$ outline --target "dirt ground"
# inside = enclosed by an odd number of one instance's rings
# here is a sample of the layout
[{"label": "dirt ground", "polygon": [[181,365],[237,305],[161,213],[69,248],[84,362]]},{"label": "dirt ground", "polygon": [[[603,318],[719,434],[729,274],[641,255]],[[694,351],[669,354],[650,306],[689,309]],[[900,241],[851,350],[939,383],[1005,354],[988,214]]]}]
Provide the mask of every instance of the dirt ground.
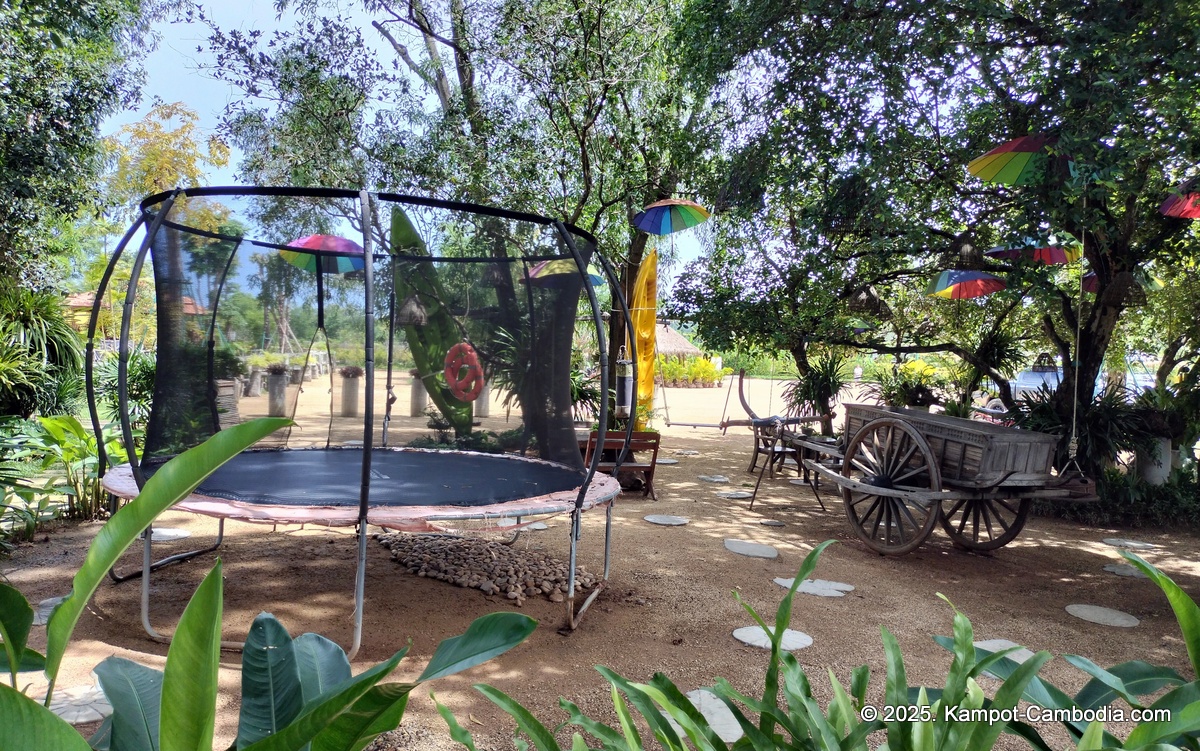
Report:
[{"label": "dirt ground", "polygon": [[[1017,541],[989,556],[957,551],[939,530],[917,553],[883,559],[855,539],[837,499],[827,493],[823,511],[810,489],[789,483],[795,471],[765,482],[752,511],[745,500],[720,499],[715,493],[754,484],[746,468],[752,443],[749,431],[682,427],[679,422],[718,422],[728,390],[669,390],[666,396],[673,425],[663,428],[662,456],[680,460],[656,473],[657,503],[632,492],[619,496],[613,513],[611,581],[575,633],[560,636],[564,608],[545,599],[531,597],[521,609],[541,624],[524,644],[482,667],[430,686],[485,748],[512,748],[513,722],[470,687],[478,681],[492,684],[519,700],[550,727],[566,719],[557,700],[566,696],[595,718],[615,724],[607,685],[593,667],[601,664],[641,681],[662,670],[685,692],[724,677],[743,692],[760,693],[768,653],[736,643],[730,632],[752,622],[733,598],[734,591],[762,613],[773,613],[784,591],[771,579],[793,576],[807,552],[823,540],[838,540],[824,555],[815,576],[852,584],[856,589],[843,599],[798,595],[791,626],[812,636],[813,645],[796,653],[824,704],[830,698],[827,670],[846,682],[854,666],[870,665],[874,695],[881,699],[884,669],[880,627],[897,635],[912,684],[941,685],[951,657],[930,638],[951,633],[952,609],[937,597],[940,592],[971,618],[977,639],[1003,638],[1057,655],[1041,675],[1072,693],[1084,685],[1084,675],[1061,660],[1062,654],[1080,654],[1103,666],[1137,658],[1190,673],[1186,651],[1166,599],[1152,583],[1104,572],[1105,564],[1123,562],[1116,549],[1101,543],[1104,537],[1130,537],[1161,546],[1143,554],[1194,595],[1200,588],[1200,536],[1190,532],[1087,528],[1051,519],[1033,518]],[[351,642],[355,541],[349,530],[277,528],[230,522],[220,556],[225,565],[225,638],[241,640],[256,613],[270,610],[296,635],[314,630],[346,646]],[[478,615],[514,607],[508,599],[407,574],[376,541],[369,542],[363,645],[354,663],[356,673],[412,643],[393,680],[413,679],[441,639],[459,633]],[[104,583],[78,626],[59,686],[90,685],[90,668],[113,653],[160,668],[167,648],[146,638],[138,622],[139,585]],[[52,529],[0,565],[0,573],[34,602],[65,593],[98,523]],[[209,554],[153,575],[151,622],[167,634],[217,554]],[[380,748],[449,749],[453,746],[425,688],[414,691],[402,729]],[[217,748],[226,746],[236,733],[240,655],[224,654]],[[1142,620],[1136,628],[1118,629],[1078,620],[1063,610],[1071,602],[1116,607]],[[568,518],[556,517],[545,531],[525,532],[515,545],[567,558]],[[594,511],[584,516],[580,563],[593,573],[602,569],[605,514]],[[215,534],[216,522],[182,513],[167,513],[160,524],[190,530],[191,540],[156,545],[163,553],[185,550]],[[741,557],[724,549],[725,538],[772,544],[781,553],[776,561]],[[778,411],[778,387],[759,382],[750,392],[759,413]],[[642,520],[648,513],[686,516],[687,527],[657,527]],[[698,475],[729,476],[730,485],[705,484]],[[120,568],[134,567],[141,553],[128,552]],[[35,629],[34,647],[44,647],[44,629]],[[727,414],[741,417],[734,393]],[[763,526],[767,518],[785,522],[783,527]]]}]

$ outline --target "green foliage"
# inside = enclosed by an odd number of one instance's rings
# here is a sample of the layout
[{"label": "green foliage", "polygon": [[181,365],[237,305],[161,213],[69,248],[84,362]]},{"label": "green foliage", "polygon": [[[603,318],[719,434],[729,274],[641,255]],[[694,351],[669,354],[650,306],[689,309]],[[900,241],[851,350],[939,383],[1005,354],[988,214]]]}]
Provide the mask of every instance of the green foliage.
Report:
[{"label": "green foliage", "polygon": [[868,394],[891,406],[926,407],[939,402],[935,389],[941,388],[943,382],[932,368],[918,361],[914,363],[905,363],[889,368],[878,368],[870,377],[867,387]]},{"label": "green foliage", "polygon": [[[1086,408],[1080,410],[1077,424],[1072,425],[1070,414],[1065,420],[1056,409],[1054,395],[1045,385],[1037,391],[1029,393],[1018,400],[1015,410],[1009,412],[1007,416],[1018,427],[1059,436],[1070,436],[1073,427],[1078,443],[1078,461],[1085,474],[1094,477],[1099,476],[1103,468],[1112,464],[1120,453],[1151,447],[1154,436],[1147,426],[1140,411],[1130,402],[1124,389],[1108,388],[1101,390]],[[1060,442],[1054,466],[1064,467],[1072,457],[1067,456],[1067,444]]]},{"label": "green foliage", "polygon": [[36,411],[47,414],[63,411],[72,412],[78,405],[83,362],[80,337],[66,322],[58,295],[41,293],[5,285],[0,290],[0,414],[30,416]]},{"label": "green foliage", "polygon": [[[954,638],[945,642],[954,654],[943,688],[910,687],[897,639],[885,628],[881,628],[886,660],[883,704],[896,709],[896,716],[869,716],[870,669],[865,665],[853,670],[847,686],[828,670],[832,698],[824,708],[819,704],[807,674],[795,656],[781,649],[782,636],[790,621],[794,597],[801,582],[814,571],[820,554],[831,542],[822,543],[806,557],[790,588],[781,600],[771,624],[744,602],[747,613],[771,636],[771,650],[761,699],[741,694],[722,678],[710,690],[729,708],[746,736],[731,746],[723,742],[683,692],[661,672],[646,683],[634,683],[601,666],[598,670],[609,683],[617,726],[609,726],[590,717],[565,697],[559,703],[568,716],[566,724],[580,729],[572,735],[571,749],[598,747],[613,751],[639,751],[647,746],[639,730],[643,723],[659,746],[668,749],[714,749],[867,751],[882,733],[888,749],[991,749],[1004,731],[1028,737],[1029,728],[1021,723],[994,722],[969,713],[974,709],[1010,710],[1041,685],[1035,675],[1052,656],[1042,651],[1019,666],[1004,657],[1011,649],[989,656],[975,649],[971,624],[963,614],[954,610]],[[564,726],[551,729],[509,696],[488,685],[476,685],[477,690],[516,720],[517,729],[539,751],[559,751],[554,732]],[[986,697],[977,681],[1003,660],[1010,665],[992,699]],[[476,749],[472,735],[456,721],[448,709],[438,703],[438,711],[447,722],[453,739],[468,749]],[[523,739],[516,740],[520,749],[529,747]]]},{"label": "green foliage", "polygon": [[660,356],[656,362],[656,369],[667,386],[676,387],[710,387],[718,385],[731,370],[725,368],[718,370],[714,362],[706,357],[694,357],[681,358]]},{"label": "green foliage", "polygon": [[576,422],[585,422],[594,418],[599,412],[603,393],[597,377],[592,376],[580,369],[572,368],[570,375],[573,416]]},{"label": "green foliage", "polygon": [[[378,685],[400,663],[405,651],[353,678],[345,654],[333,643],[311,633],[294,640],[272,616],[263,613],[254,623],[243,654],[243,700],[237,747],[261,751],[291,749],[363,749],[378,735],[400,724],[409,692],[420,683],[456,674],[501,654],[526,639],[536,626],[534,619],[515,613],[497,613],[477,618],[463,635],[443,640],[416,683]],[[139,751],[211,748],[215,724],[222,607],[221,561],[217,562],[193,596],[180,620],[162,673],[119,658],[109,657],[96,670],[115,710],[92,740],[109,751]],[[82,610],[112,564],[157,515],[191,492],[206,475],[226,460],[287,422],[282,420],[255,420],[229,429],[165,464],[149,481],[141,494],[115,514],[96,537],[74,582],[71,596],[50,615],[46,660],[24,647],[33,610],[16,589],[0,583],[0,636],[3,640],[5,662],[15,687],[17,671],[44,668],[51,685],[44,703],[49,704],[65,648]],[[0,746],[18,748],[88,748],[72,727],[14,689],[0,685]]]},{"label": "green foliage", "polygon": [[1172,472],[1167,482],[1161,485],[1153,485],[1143,480],[1135,473],[1126,473],[1114,468],[1106,469],[1098,479],[1097,490],[1100,500],[1083,504],[1041,503],[1034,507],[1039,515],[1060,517],[1094,526],[1195,528],[1200,527],[1200,485],[1197,481],[1195,463]]},{"label": "green foliage", "polygon": [[[26,423],[27,430],[12,437],[11,441],[16,448],[11,458],[29,461],[47,475],[44,485],[37,486],[30,482],[28,487],[40,494],[63,494],[67,500],[66,516],[70,518],[93,519],[106,513],[106,494],[100,483],[98,444],[95,435],[71,415],[39,417],[36,422]],[[116,432],[111,430],[104,433],[105,449],[110,465],[125,462],[125,452]]]},{"label": "green foliage", "polygon": [[[127,367],[127,405],[131,425],[136,429],[143,429],[148,418],[154,390],[156,363],[153,353],[137,346],[130,351]],[[97,402],[103,410],[102,416],[113,421],[120,419],[119,390],[119,356],[115,353],[106,353],[93,369]]]},{"label": "green foliage", "polygon": [[[850,358],[844,353],[830,351],[820,358],[812,360],[807,371],[798,375],[797,380],[788,384],[782,394],[791,414],[825,415],[832,414],[834,401],[845,389],[851,377],[851,371],[848,364]],[[831,421],[823,421],[823,432],[828,435],[833,433]]]}]

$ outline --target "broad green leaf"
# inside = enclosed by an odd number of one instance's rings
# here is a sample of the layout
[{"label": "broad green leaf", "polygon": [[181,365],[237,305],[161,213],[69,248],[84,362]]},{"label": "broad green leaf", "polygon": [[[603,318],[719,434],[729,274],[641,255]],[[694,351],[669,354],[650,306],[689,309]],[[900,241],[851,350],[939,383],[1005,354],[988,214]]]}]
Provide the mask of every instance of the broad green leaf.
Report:
[{"label": "broad green leaf", "polygon": [[672,749],[682,748],[683,744],[677,732],[666,720],[646,694],[641,691],[632,683],[608,668],[598,665],[595,669],[613,685],[624,693],[629,702],[637,709],[649,726],[655,737],[665,746]]},{"label": "broad green leaf", "polygon": [[1104,725],[1101,721],[1094,721],[1090,723],[1077,744],[1077,751],[1100,751],[1103,747]]},{"label": "broad green leaf", "polygon": [[219,558],[185,608],[169,648],[162,683],[162,705],[159,742],[161,751],[211,751],[215,727],[223,597],[221,573],[222,567]]},{"label": "broad green leaf", "polygon": [[159,751],[160,709],[162,694],[163,673],[159,671],[120,657],[110,656],[96,666],[95,671],[104,694],[113,708],[110,745],[119,751]]},{"label": "broad green leaf", "polygon": [[291,722],[300,714],[304,704],[301,686],[301,679],[291,637],[281,623],[270,613],[260,613],[253,622],[247,635],[242,654],[241,699],[237,739],[237,748],[243,748],[278,731]]},{"label": "broad green leaf", "polygon": [[0,582],[0,639],[3,643],[7,669],[12,675],[11,681],[13,688],[17,687],[15,673],[22,672],[21,664],[23,659],[26,641],[34,618],[33,609],[27,600],[18,590],[4,582]]},{"label": "broad green leaf", "polygon": [[470,751],[477,751],[471,733],[461,726],[457,721],[450,709],[437,701],[436,697],[432,691],[429,697],[434,701],[436,709],[448,726],[449,732],[452,739]]},{"label": "broad green leaf", "polygon": [[307,704],[334,687],[351,678],[353,672],[343,649],[333,641],[314,633],[305,633],[293,640],[293,647],[296,657],[304,703]]},{"label": "broad green leaf", "polygon": [[629,749],[633,751],[641,751],[642,747],[641,738],[633,722],[632,715],[626,703],[615,685],[610,685],[610,692],[612,701],[620,722],[623,734]]},{"label": "broad green leaf", "polygon": [[640,690],[676,723],[699,751],[714,751],[718,748],[724,749],[724,744],[708,726],[707,722],[686,697],[682,704],[673,701],[655,686],[640,683],[631,685]]},{"label": "broad green leaf", "polygon": [[734,701],[740,701],[753,711],[761,711],[761,702],[743,695],[735,691],[726,679],[719,678],[712,689],[731,711],[746,737],[737,743],[748,742],[755,751],[774,751],[777,747],[772,738],[763,734],[757,725],[751,721]]},{"label": "broad green leaf", "polygon": [[277,733],[246,747],[246,751],[294,751],[309,742],[340,714],[348,709],[375,685],[395,669],[407,651],[406,648],[386,661],[376,665],[330,691],[305,707],[304,712],[293,722]]},{"label": "broad green leaf", "polygon": [[[881,633],[885,654],[886,669],[885,692],[885,704],[889,706],[899,706],[907,704],[909,689],[902,655],[897,640],[886,627],[881,627]],[[887,722],[888,736],[893,751],[906,751],[910,748],[907,735],[903,731],[902,723]]]},{"label": "broad green leaf", "polygon": [[1130,748],[1162,742],[1170,743],[1182,734],[1193,734],[1200,729],[1200,682],[1192,682],[1179,687],[1167,693],[1152,704],[1150,710],[1166,710],[1170,715],[1170,721],[1140,723],[1130,735],[1125,744]]},{"label": "broad green leaf", "polygon": [[[625,737],[615,729],[585,715],[577,705],[564,698],[560,698],[559,703],[560,707],[568,713],[569,722],[580,727],[585,731],[600,741],[604,749],[611,751],[624,751],[633,747],[627,743]],[[610,691],[613,695],[614,708],[620,697],[610,685]]]},{"label": "broad green leaf", "polygon": [[525,615],[509,612],[498,612],[483,616],[473,621],[463,634],[443,640],[417,681],[421,683],[457,673],[480,664],[509,650],[519,644],[536,629],[537,621]]},{"label": "broad green leaf", "polygon": [[1158,585],[1166,596],[1173,610],[1182,633],[1195,676],[1200,677],[1200,610],[1193,599],[1177,585],[1174,581],[1137,555],[1128,551],[1122,550],[1121,555]]},{"label": "broad green leaf", "polygon": [[43,749],[57,751],[91,751],[88,744],[72,726],[35,701],[0,682],[0,748],[4,751],[39,751]]},{"label": "broad green leaf", "polygon": [[650,685],[660,692],[666,701],[677,707],[692,720],[704,735],[707,745],[724,746],[716,732],[709,725],[707,720],[699,711],[688,697],[663,673],[656,673],[650,681]]},{"label": "broad green leaf", "polygon": [[[1168,667],[1152,665],[1142,661],[1129,661],[1109,668],[1107,672],[1119,678],[1130,693],[1139,696],[1143,696],[1154,693],[1166,686],[1180,685],[1186,682],[1178,672]],[[1093,679],[1075,696],[1075,702],[1081,707],[1086,709],[1106,706],[1119,695],[1098,679]]]},{"label": "broad green leaf", "polygon": [[[1019,666],[997,691],[991,703],[992,708],[1004,710],[1014,708],[1022,698],[1027,687],[1045,663],[1051,659],[1050,652],[1040,651]],[[986,724],[980,723],[970,737],[967,751],[986,751],[994,746],[997,739],[1005,727],[1005,723]]]},{"label": "broad green leaf", "polygon": [[833,670],[828,668],[828,674],[834,697],[829,709],[829,720],[839,734],[852,731],[858,722],[857,713],[849,696],[842,685],[837,679]]},{"label": "broad green leaf", "polygon": [[398,727],[403,717],[413,684],[390,683],[372,687],[346,711],[339,715],[312,740],[311,751],[361,751],[377,737]]},{"label": "broad green leaf", "polygon": [[149,480],[137,498],[121,507],[103,526],[89,548],[85,560],[73,580],[72,593],[53,613],[47,627],[46,672],[52,688],[72,632],[92,595],[124,552],[159,514],[190,494],[204,478],[226,461],[276,430],[290,424],[289,420],[278,418],[258,418],[226,429],[163,465]]},{"label": "broad green leaf", "polygon": [[100,726],[92,737],[88,739],[88,744],[92,747],[93,751],[111,751],[112,723],[113,719],[111,714],[102,721]]},{"label": "broad green leaf", "polygon": [[511,716],[516,720],[518,729],[522,732],[531,740],[538,751],[560,751],[552,732],[536,719],[532,713],[505,693],[485,684],[476,684],[474,687],[487,698]]},{"label": "broad green leaf", "polygon": [[572,751],[589,751],[587,746],[582,736],[578,733],[572,733]]},{"label": "broad green leaf", "polygon": [[18,665],[18,672],[31,672],[44,670],[45,666],[45,657],[40,653],[30,648],[26,647],[22,654],[21,658]]},{"label": "broad green leaf", "polygon": [[1137,695],[1130,691],[1121,678],[1102,668],[1087,658],[1076,655],[1063,655],[1064,659],[1070,664],[1090,675],[1105,686],[1112,692],[1118,695],[1132,707],[1141,707]]}]

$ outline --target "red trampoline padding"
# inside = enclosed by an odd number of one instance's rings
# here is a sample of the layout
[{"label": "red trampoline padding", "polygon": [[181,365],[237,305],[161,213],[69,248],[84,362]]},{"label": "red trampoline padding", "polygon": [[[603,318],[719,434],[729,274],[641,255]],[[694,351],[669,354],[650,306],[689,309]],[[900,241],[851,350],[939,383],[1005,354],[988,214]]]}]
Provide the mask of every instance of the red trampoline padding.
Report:
[{"label": "red trampoline padding", "polygon": [[[520,456],[411,449],[380,449],[372,453],[373,467],[394,465],[393,472],[404,469],[406,460],[414,460],[426,468],[443,462],[454,468],[470,465],[478,469],[472,483],[462,484],[462,471],[422,478],[417,484],[399,474],[387,476],[374,469],[371,490],[373,501],[368,510],[368,524],[408,532],[441,531],[440,522],[545,516],[574,510],[584,472],[554,463]],[[358,522],[357,496],[361,469],[361,449],[246,451],[214,473],[192,494],[172,508],[208,516],[260,523],[319,524],[330,526],[352,526]],[[440,488],[452,496],[466,492],[487,499],[488,493],[471,485],[488,483],[487,473],[493,474],[495,484],[513,483],[513,475],[547,479],[523,483],[528,489],[550,486],[548,491],[511,498],[489,503],[455,498],[453,503],[437,503]],[[582,511],[605,505],[621,492],[618,481],[609,475],[596,474],[583,498]],[[101,481],[107,491],[121,498],[135,498],[139,491],[128,463],[111,469]],[[234,495],[222,490],[221,473],[236,475],[247,468],[237,467],[239,461],[250,465],[266,488],[261,493],[248,488]],[[302,502],[286,496],[284,477],[299,475],[310,489],[319,477],[324,478],[327,497]],[[315,470],[321,466],[341,468],[343,477],[330,477]],[[314,471],[297,473],[293,465],[298,462],[314,467]],[[396,491],[404,486],[413,491],[400,498]],[[279,472],[269,469],[272,463],[279,465]]]}]

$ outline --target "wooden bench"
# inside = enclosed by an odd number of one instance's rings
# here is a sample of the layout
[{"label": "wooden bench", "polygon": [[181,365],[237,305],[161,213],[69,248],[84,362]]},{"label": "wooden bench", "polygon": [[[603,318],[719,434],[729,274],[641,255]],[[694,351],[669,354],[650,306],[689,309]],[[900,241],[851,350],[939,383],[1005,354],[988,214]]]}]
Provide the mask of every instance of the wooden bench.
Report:
[{"label": "wooden bench", "polygon": [[[620,470],[640,473],[644,480],[643,496],[648,495],[657,501],[653,488],[653,480],[660,443],[660,434],[656,432],[633,432],[626,441],[625,431],[607,431],[605,440],[601,443],[598,431],[592,431],[589,435],[584,454],[584,467],[590,467],[595,452],[600,451],[600,460],[596,470],[600,472],[611,472],[619,466]],[[649,454],[648,459],[638,460],[635,454]]]}]

